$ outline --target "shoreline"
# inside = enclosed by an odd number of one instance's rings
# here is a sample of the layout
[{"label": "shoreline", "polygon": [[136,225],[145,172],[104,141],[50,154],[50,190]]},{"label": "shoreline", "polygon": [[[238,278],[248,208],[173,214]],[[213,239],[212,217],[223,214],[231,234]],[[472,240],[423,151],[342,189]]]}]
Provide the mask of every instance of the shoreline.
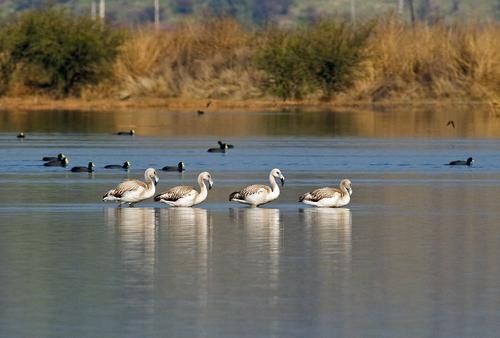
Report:
[{"label": "shoreline", "polygon": [[[170,98],[132,98],[123,100],[119,99],[95,99],[67,98],[58,100],[42,96],[29,96],[25,97],[0,97],[0,110],[42,111],[63,110],[106,111],[112,111],[142,109],[154,110],[167,109],[182,111],[191,111],[195,110],[208,111],[218,110],[249,111],[263,110],[272,111],[288,109],[321,110],[376,109],[393,109],[397,108],[414,109],[429,107],[483,106],[498,111],[499,103],[495,101],[481,100],[483,101],[450,99],[440,100],[436,99],[402,100],[390,100],[373,102],[368,100],[360,101],[341,99],[327,102],[319,100],[285,100],[264,98],[260,99],[236,100],[230,99],[192,99]],[[210,102],[209,108],[206,106]]]}]

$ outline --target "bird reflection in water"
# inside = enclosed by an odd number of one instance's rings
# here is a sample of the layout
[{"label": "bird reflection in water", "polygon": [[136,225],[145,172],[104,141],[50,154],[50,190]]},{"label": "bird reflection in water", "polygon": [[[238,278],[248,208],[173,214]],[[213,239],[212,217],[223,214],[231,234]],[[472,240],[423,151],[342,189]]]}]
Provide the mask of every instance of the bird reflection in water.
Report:
[{"label": "bird reflection in water", "polygon": [[315,238],[315,243],[319,241],[320,245],[317,249],[320,250],[319,254],[328,259],[342,257],[343,262],[350,262],[352,239],[352,220],[351,211],[347,208],[306,208],[308,209],[300,209],[304,216],[304,224],[307,226],[309,237]]},{"label": "bird reflection in water", "polygon": [[120,226],[123,228],[128,229],[132,231],[137,231],[143,228],[154,228],[157,222],[155,219],[155,209],[153,208],[104,208],[105,212],[106,220],[108,226]]},{"label": "bird reflection in water", "polygon": [[246,256],[249,262],[255,262],[259,270],[253,272],[253,279],[258,275],[265,279],[260,282],[267,284],[270,290],[279,288],[280,282],[280,256],[283,250],[283,240],[281,219],[279,209],[257,208],[230,208],[230,218],[233,224],[238,225],[243,229],[245,235],[242,250],[242,254]]},{"label": "bird reflection in water", "polygon": [[280,214],[279,209],[257,208],[230,208],[230,218],[234,224],[242,224],[245,228],[250,227],[250,230],[255,229],[267,229],[270,231],[272,230],[270,229],[279,230],[280,222]]},{"label": "bird reflection in water", "polygon": [[208,225],[208,215],[207,210],[199,208],[187,207],[179,207],[175,208],[162,208],[158,209],[160,217],[160,224],[167,224],[172,226],[184,228],[189,227],[195,227],[206,228]]},{"label": "bird reflection in water", "polygon": [[267,242],[269,245],[270,252],[275,253],[279,252],[281,233],[280,213],[279,209],[257,208],[230,208],[230,217],[233,223],[241,225],[244,229],[249,241],[259,242],[261,244]]},{"label": "bird reflection in water", "polygon": [[[188,292],[195,295],[201,307],[205,307],[208,302],[209,292],[210,252],[212,243],[211,218],[206,209],[187,207],[177,207],[175,208],[159,208],[159,230],[162,245],[158,248],[157,281],[158,285],[171,285],[168,290],[162,289],[163,294],[181,294]],[[179,276],[179,282],[183,277],[188,278],[178,285],[178,289],[172,286],[172,276]]]},{"label": "bird reflection in water", "polygon": [[159,218],[160,222],[159,227],[162,234],[162,242],[167,241],[168,245],[165,249],[168,251],[165,256],[170,257],[170,259],[179,259],[179,266],[185,267],[191,264],[195,266],[198,273],[205,275],[206,271],[204,271],[208,264],[208,250],[211,239],[210,224],[207,210],[199,208],[185,207],[178,207],[176,208],[163,208],[159,209]]},{"label": "bird reflection in water", "polygon": [[122,275],[122,282],[127,286],[144,285],[151,288],[154,282],[155,256],[157,238],[155,208],[105,208],[105,220],[108,227],[115,237],[116,249],[120,251],[121,260],[118,264],[122,265],[121,269],[127,272]]}]

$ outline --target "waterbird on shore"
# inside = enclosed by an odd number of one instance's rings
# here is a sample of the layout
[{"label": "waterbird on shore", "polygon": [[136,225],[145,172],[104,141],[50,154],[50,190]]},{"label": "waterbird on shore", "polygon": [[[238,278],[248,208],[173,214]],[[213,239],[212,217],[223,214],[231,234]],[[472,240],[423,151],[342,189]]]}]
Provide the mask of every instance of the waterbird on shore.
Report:
[{"label": "waterbird on shore", "polygon": [[269,180],[271,187],[264,185],[257,184],[248,186],[239,191],[231,193],[229,197],[229,201],[233,201],[241,203],[250,205],[254,207],[268,203],[278,198],[280,194],[280,190],[278,184],[276,183],[276,179],[280,179],[282,187],[284,184],[285,178],[279,169],[275,168],[276,169],[272,169],[269,175]]},{"label": "waterbird on shore", "polygon": [[54,157],[55,156],[46,156],[42,158],[42,161],[53,161],[58,160],[62,161],[62,160],[67,157],[62,153],[59,153],[58,155]]},{"label": "waterbird on shore", "polygon": [[227,144],[223,144],[223,145],[216,148],[210,148],[206,151],[208,152],[215,153],[225,153],[229,148]]},{"label": "waterbird on shore", "polygon": [[69,159],[66,157],[62,158],[64,159],[58,160],[60,159],[54,159],[56,160],[49,161],[43,164],[45,166],[55,166],[66,167],[69,163]]},{"label": "waterbird on shore", "polygon": [[17,138],[25,138],[25,136],[24,132],[20,132],[19,134],[18,132]]},{"label": "waterbird on shore", "polygon": [[131,167],[131,163],[129,161],[125,161],[123,165],[114,165],[116,164],[109,165],[105,165],[104,168],[107,169],[123,169],[127,170]]},{"label": "waterbird on shore", "polygon": [[228,149],[230,149],[234,148],[234,145],[226,143],[224,143],[220,140],[219,139],[218,143],[221,149],[223,149],[227,146]]},{"label": "waterbird on shore", "polygon": [[[198,204],[204,201],[207,197],[209,188],[210,190],[213,185],[213,181],[211,176],[209,172],[203,172],[198,175],[197,181],[201,191],[198,191],[194,188],[190,186],[177,186],[172,188],[167,191],[155,196],[155,201],[163,202],[171,206],[178,207],[190,207],[194,205]],[[207,188],[206,182],[208,182],[208,189]]]},{"label": "waterbird on shore", "polygon": [[175,171],[180,172],[185,171],[185,165],[182,161],[178,163],[177,166],[164,166],[162,169],[162,171]]},{"label": "waterbird on shore", "polygon": [[299,201],[309,205],[320,207],[341,207],[347,205],[350,201],[350,197],[352,194],[352,185],[350,179],[343,179],[340,183],[340,189],[328,187],[320,188],[309,192],[304,194],[299,197]]},{"label": "waterbird on shore", "polygon": [[116,201],[120,202],[119,207],[126,203],[131,207],[132,207],[139,202],[154,196],[155,192],[155,188],[159,180],[159,179],[154,168],[147,168],[144,174],[146,183],[138,180],[126,180],[117,185],[116,188],[109,190],[103,197],[103,201]]},{"label": "waterbird on shore", "polygon": [[453,120],[449,120],[447,123],[447,126],[451,126],[450,125],[454,128],[455,128],[455,124]]},{"label": "waterbird on shore", "polygon": [[121,131],[117,132],[117,135],[131,135],[131,136],[135,134],[135,130],[133,129],[128,130],[130,131]]},{"label": "waterbird on shore", "polygon": [[466,160],[457,160],[449,162],[448,166],[449,165],[464,165],[471,166],[474,162],[473,158],[471,157],[470,157]]},{"label": "waterbird on shore", "polygon": [[94,170],[95,166],[93,162],[89,162],[87,166],[76,166],[71,168],[71,172],[86,172],[90,173],[95,171]]}]

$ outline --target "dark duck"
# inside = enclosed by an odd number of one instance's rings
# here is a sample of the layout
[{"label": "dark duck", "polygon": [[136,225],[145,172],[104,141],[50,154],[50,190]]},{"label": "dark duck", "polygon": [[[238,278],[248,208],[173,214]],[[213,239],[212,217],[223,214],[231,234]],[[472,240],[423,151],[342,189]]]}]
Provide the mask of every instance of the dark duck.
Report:
[{"label": "dark duck", "polygon": [[464,165],[471,166],[474,162],[473,158],[471,157],[470,157],[466,160],[457,160],[449,162],[449,165],[453,165],[451,166],[458,165]]},{"label": "dark duck", "polygon": [[185,166],[184,162],[180,162],[176,165],[178,166],[166,166],[161,169],[164,171],[175,171],[180,172],[185,171]]},{"label": "dark duck", "polygon": [[69,163],[69,161],[67,157],[65,157],[61,160],[58,159],[50,161],[43,164],[45,166],[53,166],[66,167]]},{"label": "dark duck", "polygon": [[94,171],[95,166],[93,162],[89,162],[87,166],[78,166],[71,168],[71,171],[74,172],[89,172],[89,173]]},{"label": "dark duck", "polygon": [[41,159],[44,161],[53,161],[57,160],[62,161],[62,160],[67,157],[62,153],[60,153],[56,156],[46,156]]},{"label": "dark duck", "polygon": [[206,151],[208,152],[213,153],[225,153],[229,148],[227,144],[223,144],[222,146],[215,148],[210,148]]},{"label": "dark duck", "polygon": [[105,169],[123,169],[127,170],[131,167],[131,163],[129,161],[125,161],[123,165],[119,165],[115,164],[107,165],[104,166]]}]

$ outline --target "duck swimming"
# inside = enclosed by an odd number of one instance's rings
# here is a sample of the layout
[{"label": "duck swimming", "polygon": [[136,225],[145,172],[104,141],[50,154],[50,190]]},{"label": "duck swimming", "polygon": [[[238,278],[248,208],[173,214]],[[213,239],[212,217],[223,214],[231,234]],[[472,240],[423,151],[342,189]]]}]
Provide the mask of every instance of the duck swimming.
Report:
[{"label": "duck swimming", "polygon": [[229,148],[230,147],[226,144],[223,144],[223,145],[217,148],[210,148],[206,151],[208,152],[215,153],[225,153]]},{"label": "duck swimming", "polygon": [[66,167],[69,163],[69,161],[67,157],[65,157],[61,160],[58,159],[50,161],[43,164],[45,166],[53,166]]},{"label": "duck swimming", "polygon": [[129,161],[125,161],[123,165],[113,165],[115,164],[109,165],[105,165],[104,168],[107,169],[123,169],[127,170],[131,167],[131,163]]},{"label": "duck swimming", "polygon": [[94,172],[94,170],[95,166],[93,162],[89,162],[87,167],[82,166],[78,166],[71,168],[71,172]]},{"label": "duck swimming", "polygon": [[166,166],[161,169],[164,171],[175,171],[180,172],[185,171],[185,166],[184,162],[180,161],[177,166]]},{"label": "duck swimming", "polygon": [[59,153],[56,157],[52,156],[46,156],[42,158],[42,161],[53,161],[58,160],[62,161],[62,160],[67,157],[62,153]]},{"label": "duck swimming", "polygon": [[464,165],[471,166],[474,162],[474,161],[472,157],[469,157],[468,159],[464,161],[465,160],[457,160],[449,162],[448,166],[449,165]]}]

